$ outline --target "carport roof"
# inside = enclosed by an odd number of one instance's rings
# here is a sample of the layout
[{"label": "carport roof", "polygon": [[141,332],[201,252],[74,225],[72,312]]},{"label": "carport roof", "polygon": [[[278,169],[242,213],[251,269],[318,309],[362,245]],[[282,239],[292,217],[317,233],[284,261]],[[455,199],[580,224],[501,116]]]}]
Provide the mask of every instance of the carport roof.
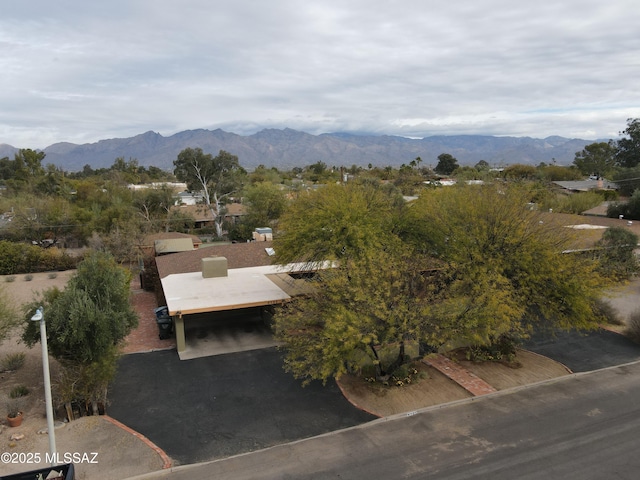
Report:
[{"label": "carport roof", "polygon": [[284,266],[275,265],[229,269],[226,277],[203,278],[201,271],[168,275],[161,279],[162,285],[170,315],[181,315],[228,310],[281,303],[306,290],[304,280],[297,280],[288,276],[287,272],[299,271],[304,264],[292,264]]}]

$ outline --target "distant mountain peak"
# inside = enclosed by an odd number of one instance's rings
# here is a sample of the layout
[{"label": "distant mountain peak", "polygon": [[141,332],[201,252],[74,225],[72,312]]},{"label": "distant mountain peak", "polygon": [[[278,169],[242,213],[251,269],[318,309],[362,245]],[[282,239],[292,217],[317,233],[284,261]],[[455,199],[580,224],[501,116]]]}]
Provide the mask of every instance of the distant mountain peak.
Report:
[{"label": "distant mountain peak", "polygon": [[[578,152],[593,141],[552,136],[544,139],[474,135],[434,136],[417,139],[398,136],[363,134],[340,132],[315,135],[289,128],[279,129],[269,128],[250,135],[244,136],[218,129],[214,130],[198,129],[182,131],[167,137],[151,130],[133,137],[108,139],[89,144],[80,145],[64,142],[54,144],[44,149],[47,162],[71,171],[81,170],[86,163],[95,168],[110,167],[117,157],[137,159],[140,165],[171,169],[179,152],[185,149],[198,147],[215,155],[222,149],[238,156],[241,165],[249,170],[260,165],[285,169],[306,166],[321,161],[329,165],[390,166],[397,167],[421,156],[424,165],[435,165],[440,154],[449,153],[458,159],[459,165],[474,165],[481,160],[500,165],[517,163],[534,164],[555,162],[561,165],[570,165]],[[0,157],[13,156],[18,149],[4,144],[0,146]]]}]

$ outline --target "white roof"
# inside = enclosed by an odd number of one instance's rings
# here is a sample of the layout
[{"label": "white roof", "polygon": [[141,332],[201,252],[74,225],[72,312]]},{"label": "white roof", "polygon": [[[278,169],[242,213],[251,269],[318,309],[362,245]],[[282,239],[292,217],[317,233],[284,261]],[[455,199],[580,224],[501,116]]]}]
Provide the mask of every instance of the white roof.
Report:
[{"label": "white roof", "polygon": [[267,276],[300,270],[306,264],[292,264],[284,266],[274,265],[243,268],[228,270],[228,276],[223,277],[203,278],[201,271],[169,275],[161,279],[162,285],[170,315],[178,315],[227,310],[280,303],[291,298],[288,294]]}]

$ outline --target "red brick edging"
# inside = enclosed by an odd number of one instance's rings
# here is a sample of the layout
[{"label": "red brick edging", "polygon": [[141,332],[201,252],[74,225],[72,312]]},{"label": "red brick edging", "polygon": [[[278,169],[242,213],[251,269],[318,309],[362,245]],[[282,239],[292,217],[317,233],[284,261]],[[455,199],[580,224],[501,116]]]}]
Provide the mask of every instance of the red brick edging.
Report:
[{"label": "red brick edging", "polygon": [[379,414],[369,410],[361,406],[352,400],[352,399],[345,391],[338,378],[337,380],[336,378],[336,383],[342,394],[344,398],[355,407],[360,410],[377,417],[381,418],[383,417]]},{"label": "red brick edging", "polygon": [[163,465],[162,469],[167,469],[171,468],[172,464],[170,459],[168,455],[159,447],[146,437],[127,426],[115,419],[107,415],[102,415],[103,418],[120,428],[129,433],[130,433],[141,440],[159,455],[163,461]]},{"label": "red brick edging", "polygon": [[460,365],[452,361],[446,357],[440,354],[435,354],[424,358],[422,362],[436,369],[455,382],[474,396],[484,395],[490,393],[495,393],[497,390],[486,382]]}]

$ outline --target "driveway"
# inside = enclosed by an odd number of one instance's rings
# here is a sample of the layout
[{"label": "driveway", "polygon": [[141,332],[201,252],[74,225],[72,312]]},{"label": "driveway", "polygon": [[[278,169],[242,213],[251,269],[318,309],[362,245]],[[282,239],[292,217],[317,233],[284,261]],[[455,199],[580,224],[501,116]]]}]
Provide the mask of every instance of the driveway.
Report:
[{"label": "driveway", "polygon": [[353,407],[344,397],[334,382],[328,382],[326,386],[317,381],[304,388],[290,374],[283,371],[280,353],[273,348],[180,361],[174,350],[122,356],[116,378],[109,391],[110,404],[108,414],[146,436],[161,448],[179,464],[188,464],[226,457],[321,434],[368,422],[374,417]]},{"label": "driveway", "polygon": [[573,372],[584,372],[629,363],[640,359],[640,346],[620,334],[600,329],[592,332],[559,332],[555,337],[539,335],[535,335],[524,344],[524,348],[555,360],[565,365]]}]

